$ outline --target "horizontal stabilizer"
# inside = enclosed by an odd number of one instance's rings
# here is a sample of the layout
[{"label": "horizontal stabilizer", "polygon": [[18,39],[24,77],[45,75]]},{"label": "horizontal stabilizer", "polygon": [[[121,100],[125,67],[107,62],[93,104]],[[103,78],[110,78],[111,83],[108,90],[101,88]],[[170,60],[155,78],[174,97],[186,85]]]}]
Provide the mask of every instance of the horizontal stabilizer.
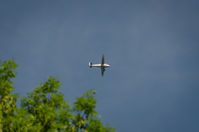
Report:
[{"label": "horizontal stabilizer", "polygon": [[89,62],[89,67],[92,68],[92,62]]}]

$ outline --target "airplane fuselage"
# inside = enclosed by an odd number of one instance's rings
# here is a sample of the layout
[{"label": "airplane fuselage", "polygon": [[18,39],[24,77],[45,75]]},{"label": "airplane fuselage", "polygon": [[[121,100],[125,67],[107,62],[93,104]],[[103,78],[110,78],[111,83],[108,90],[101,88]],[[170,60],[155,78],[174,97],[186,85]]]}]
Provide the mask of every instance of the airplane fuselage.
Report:
[{"label": "airplane fuselage", "polygon": [[92,64],[92,68],[93,67],[103,68],[102,67],[106,68],[110,66],[109,64],[102,64],[104,65],[100,64]]}]

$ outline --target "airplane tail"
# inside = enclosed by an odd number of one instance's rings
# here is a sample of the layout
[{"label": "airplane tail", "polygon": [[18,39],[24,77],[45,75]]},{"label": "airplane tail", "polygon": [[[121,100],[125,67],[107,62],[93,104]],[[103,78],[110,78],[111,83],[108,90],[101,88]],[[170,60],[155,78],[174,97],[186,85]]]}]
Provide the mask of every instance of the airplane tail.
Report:
[{"label": "airplane tail", "polygon": [[92,62],[89,62],[89,67],[92,68]]}]

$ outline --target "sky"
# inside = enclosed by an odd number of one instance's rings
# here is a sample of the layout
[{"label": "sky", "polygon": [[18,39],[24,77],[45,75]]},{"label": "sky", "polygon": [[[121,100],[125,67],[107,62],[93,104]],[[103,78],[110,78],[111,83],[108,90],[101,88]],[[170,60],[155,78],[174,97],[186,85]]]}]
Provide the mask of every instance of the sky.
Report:
[{"label": "sky", "polygon": [[[48,77],[52,76],[57,78],[61,81],[62,85],[60,89],[64,94],[66,99],[72,102],[84,92],[90,89],[95,89],[97,92],[96,96],[97,102],[97,111],[101,116],[103,122],[111,125],[119,132],[186,132],[188,131],[195,132],[199,131],[199,67],[199,25],[199,7],[198,9],[199,1],[195,0],[128,0],[124,1],[120,0],[78,0],[74,1],[70,0],[40,0],[28,1],[24,0],[14,1],[9,0],[7,1],[0,1],[0,60],[15,59],[20,67],[17,70],[17,78],[14,80],[15,84],[15,93],[24,96],[35,88]],[[100,69],[88,67],[88,62],[100,63],[102,54],[105,56],[105,62],[112,66],[106,70],[102,78]]]}]

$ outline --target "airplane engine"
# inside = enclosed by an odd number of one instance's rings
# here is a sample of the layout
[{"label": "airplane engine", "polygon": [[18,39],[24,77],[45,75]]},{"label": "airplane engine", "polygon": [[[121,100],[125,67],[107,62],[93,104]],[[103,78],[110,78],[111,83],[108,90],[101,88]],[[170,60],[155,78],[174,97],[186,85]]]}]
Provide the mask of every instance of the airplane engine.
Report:
[{"label": "airplane engine", "polygon": [[92,68],[92,62],[89,62],[89,67]]}]

